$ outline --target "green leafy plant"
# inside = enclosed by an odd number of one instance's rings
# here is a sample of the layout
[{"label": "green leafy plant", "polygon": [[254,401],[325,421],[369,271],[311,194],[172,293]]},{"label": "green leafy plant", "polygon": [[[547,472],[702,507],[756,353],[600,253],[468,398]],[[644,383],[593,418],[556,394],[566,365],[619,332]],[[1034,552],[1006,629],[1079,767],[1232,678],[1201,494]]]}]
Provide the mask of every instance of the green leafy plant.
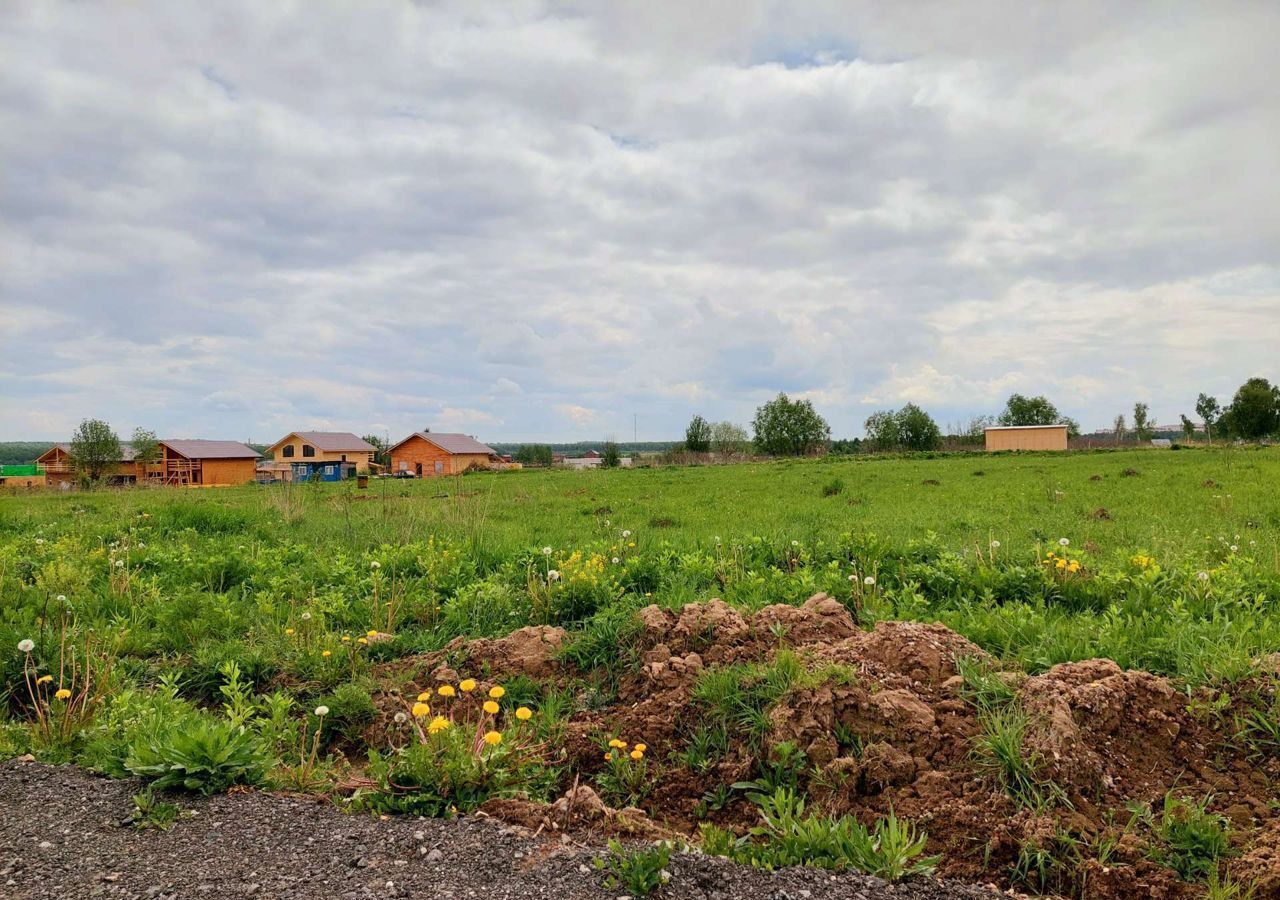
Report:
[{"label": "green leafy plant", "polygon": [[635,896],[648,896],[669,882],[671,876],[668,870],[672,848],[671,843],[663,842],[648,848],[628,849],[614,838],[608,843],[609,855],[595,860],[595,866],[607,872],[604,881],[606,887],[613,889],[623,889]]},{"label": "green leafy plant", "polygon": [[153,735],[143,736],[131,749],[123,765],[131,773],[147,779],[154,790],[183,789],[207,795],[222,792],[237,784],[257,785],[271,762],[255,735],[242,726],[202,717]]},{"label": "green leafy plant", "polygon": [[133,797],[134,809],[129,820],[136,828],[144,829],[167,830],[182,814],[181,807],[175,803],[159,800],[149,788]]},{"label": "green leafy plant", "polygon": [[1147,809],[1144,817],[1154,836],[1155,843],[1150,854],[1153,860],[1174,869],[1184,881],[1204,881],[1218,871],[1219,861],[1232,854],[1229,823],[1227,818],[1207,811],[1212,798],[1206,797],[1200,801],[1178,797],[1171,792],[1165,796],[1160,813]]},{"label": "green leafy plant", "polygon": [[955,668],[962,681],[960,696],[966,702],[985,712],[1002,710],[1011,705],[1017,700],[1017,695],[1004,674],[996,670],[991,663],[975,656],[956,656]]},{"label": "green leafy plant", "polygon": [[761,825],[751,829],[747,838],[735,839],[722,829],[707,825],[702,828],[704,852],[728,856],[740,862],[769,869],[798,865],[838,870],[849,868],[894,881],[910,876],[932,874],[940,857],[923,855],[928,837],[909,822],[899,819],[892,813],[868,829],[852,817],[832,817],[808,813],[802,796],[788,788],[780,788],[771,795],[754,795],[762,821]]}]

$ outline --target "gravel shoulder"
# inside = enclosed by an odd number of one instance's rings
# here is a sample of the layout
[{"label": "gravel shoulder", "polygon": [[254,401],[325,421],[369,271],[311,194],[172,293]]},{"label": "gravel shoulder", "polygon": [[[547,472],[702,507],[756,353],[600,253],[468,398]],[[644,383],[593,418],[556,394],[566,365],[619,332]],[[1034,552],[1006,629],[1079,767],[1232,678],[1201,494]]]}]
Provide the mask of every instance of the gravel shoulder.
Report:
[{"label": "gravel shoulder", "polygon": [[[626,892],[606,889],[591,862],[600,851],[477,816],[448,821],[347,815],[327,802],[255,792],[229,794],[210,798],[175,797],[187,813],[167,831],[143,830],[128,823],[138,782],[109,780],[79,769],[13,760],[0,765],[0,896],[17,900],[52,898],[143,898],[147,900],[190,898],[288,898],[292,900],[364,900],[368,898],[554,898],[558,900],[615,900]],[[796,868],[770,874],[715,858],[681,854],[671,861],[672,880],[660,896],[693,900],[825,900],[929,900],[1001,897],[995,890],[932,880],[893,885],[865,876]]]}]

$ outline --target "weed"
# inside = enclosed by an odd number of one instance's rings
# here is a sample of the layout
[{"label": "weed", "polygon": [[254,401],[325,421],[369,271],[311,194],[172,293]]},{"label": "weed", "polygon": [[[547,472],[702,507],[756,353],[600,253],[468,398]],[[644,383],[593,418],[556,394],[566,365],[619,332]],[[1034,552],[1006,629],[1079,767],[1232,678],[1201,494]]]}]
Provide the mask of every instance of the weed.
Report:
[{"label": "weed", "polygon": [[1029,715],[1018,706],[1010,706],[984,714],[982,721],[982,731],[974,740],[973,755],[979,769],[984,774],[994,778],[1007,795],[1019,806],[1041,811],[1067,799],[1060,787],[1051,781],[1039,777],[1036,772],[1039,762],[1038,755],[1026,752],[1025,741],[1030,724]]},{"label": "weed", "polygon": [[1219,861],[1232,854],[1228,819],[1208,811],[1212,797],[1206,797],[1200,801],[1177,797],[1171,792],[1165,796],[1162,809],[1158,814],[1148,808],[1143,817],[1156,839],[1150,854],[1153,860],[1175,870],[1184,881],[1204,881],[1218,871]]},{"label": "weed", "polygon": [[669,843],[663,842],[648,848],[628,849],[615,839],[611,839],[608,845],[609,853],[607,857],[597,858],[595,862],[597,868],[606,871],[605,886],[611,889],[622,889],[634,896],[648,896],[669,882],[671,876],[668,870],[672,848]]},{"label": "weed", "polygon": [[824,485],[821,492],[823,497],[830,497],[839,495],[843,493],[845,489],[845,484],[843,480],[839,478],[835,478],[828,482]]},{"label": "weed", "polygon": [[137,828],[144,829],[167,830],[182,814],[181,807],[174,803],[159,800],[151,789],[149,789],[133,796],[134,809],[128,820]]},{"label": "weed", "polygon": [[956,670],[962,679],[960,694],[962,699],[984,712],[994,712],[1002,710],[1013,704],[1017,698],[1016,692],[1005,674],[998,671],[988,662],[974,656],[958,656],[955,661]]}]

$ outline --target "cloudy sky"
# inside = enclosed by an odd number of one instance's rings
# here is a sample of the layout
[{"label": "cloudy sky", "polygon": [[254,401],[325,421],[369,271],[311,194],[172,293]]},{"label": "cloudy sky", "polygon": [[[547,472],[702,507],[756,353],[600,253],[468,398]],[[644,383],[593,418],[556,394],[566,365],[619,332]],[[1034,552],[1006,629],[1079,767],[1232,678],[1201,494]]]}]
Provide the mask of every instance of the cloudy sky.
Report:
[{"label": "cloudy sky", "polygon": [[500,440],[630,438],[676,438],[691,414],[748,422],[756,405],[780,391],[811,398],[839,436],[856,436],[870,411],[914,400],[945,424],[997,411],[1010,391],[1045,393],[1090,430],[1145,399],[1161,422],[1177,420],[1202,389],[1226,396],[1249,375],[1280,376],[1280,3],[974,3],[619,2],[85,3],[3,0],[0,42],[0,439],[61,439],[87,415],[168,435],[267,440],[303,426],[401,434],[426,426]]}]

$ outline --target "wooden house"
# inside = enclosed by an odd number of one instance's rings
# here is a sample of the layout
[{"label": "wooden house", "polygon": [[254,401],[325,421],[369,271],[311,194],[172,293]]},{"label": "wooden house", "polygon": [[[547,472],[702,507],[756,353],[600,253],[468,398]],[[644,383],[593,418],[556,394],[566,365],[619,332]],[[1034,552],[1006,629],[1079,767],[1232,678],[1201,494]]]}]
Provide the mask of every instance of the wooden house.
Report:
[{"label": "wooden house", "polygon": [[290,433],[268,448],[267,452],[275,463],[266,467],[259,467],[285,480],[301,481],[313,479],[335,481],[358,474],[365,474],[377,467],[373,460],[378,448],[350,432],[328,432],[300,431]]},{"label": "wooden house", "polygon": [[425,431],[412,434],[390,448],[392,474],[423,477],[458,474],[473,468],[490,468],[501,460],[496,451],[465,434],[453,433],[440,433]]},{"label": "wooden house", "polygon": [[[176,485],[218,485],[241,484],[254,481],[257,452],[239,442],[204,440],[165,440],[159,442],[160,458],[149,464],[137,461],[133,445],[121,442],[121,459],[108,465],[101,476],[108,483],[124,484],[146,482]],[[45,471],[48,485],[76,481],[77,473],[71,458],[71,444],[58,443],[40,456],[36,461]]]}]

